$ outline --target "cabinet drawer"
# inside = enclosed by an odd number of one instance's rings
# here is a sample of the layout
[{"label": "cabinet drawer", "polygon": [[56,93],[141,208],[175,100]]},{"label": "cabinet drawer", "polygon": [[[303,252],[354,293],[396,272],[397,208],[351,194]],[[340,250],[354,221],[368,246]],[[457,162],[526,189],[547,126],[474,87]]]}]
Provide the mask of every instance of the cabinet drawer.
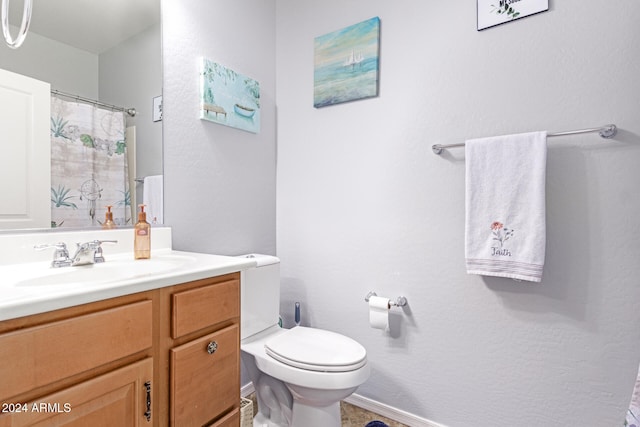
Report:
[{"label": "cabinet drawer", "polygon": [[239,280],[226,281],[172,294],[172,338],[176,338],[198,330],[239,316],[240,307],[239,296]]},{"label": "cabinet drawer", "polygon": [[0,379],[0,399],[17,395],[24,392],[83,372],[121,358],[150,348],[152,344],[152,302],[147,300],[93,313],[0,335]]},{"label": "cabinet drawer", "polygon": [[[201,426],[228,410],[238,405],[240,401],[239,366],[239,326],[235,324],[219,331],[175,348],[171,350],[171,418],[173,426]],[[207,350],[209,345],[214,342],[218,345],[215,351],[211,355]]]}]

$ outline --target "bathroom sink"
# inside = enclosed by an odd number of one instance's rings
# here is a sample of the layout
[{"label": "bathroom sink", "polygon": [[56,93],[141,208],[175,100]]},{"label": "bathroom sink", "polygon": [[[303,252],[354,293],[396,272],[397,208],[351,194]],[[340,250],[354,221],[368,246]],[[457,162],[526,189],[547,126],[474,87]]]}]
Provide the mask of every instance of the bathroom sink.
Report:
[{"label": "bathroom sink", "polygon": [[186,267],[190,264],[195,263],[195,258],[183,255],[162,255],[143,260],[135,260],[131,258],[113,258],[101,263],[75,267],[47,268],[28,268],[16,269],[12,275],[15,287],[48,287],[52,286],[95,285],[126,280],[128,281],[170,273]]}]

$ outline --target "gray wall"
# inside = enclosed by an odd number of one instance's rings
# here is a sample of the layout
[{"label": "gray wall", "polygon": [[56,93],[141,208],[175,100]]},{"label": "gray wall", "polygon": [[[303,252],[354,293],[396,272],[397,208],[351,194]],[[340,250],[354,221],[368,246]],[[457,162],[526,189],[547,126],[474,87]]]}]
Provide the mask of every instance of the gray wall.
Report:
[{"label": "gray wall", "polygon": [[[174,249],[233,255],[251,251],[275,255],[275,169],[276,165],[275,118],[275,9],[273,0],[256,2],[229,0],[212,2],[203,0],[194,1],[164,0],[162,4],[163,24],[164,124],[165,223],[172,227]],[[261,94],[261,131],[256,134],[199,119],[199,64],[203,56],[259,81]]]},{"label": "gray wall", "polygon": [[[101,101],[127,107],[134,107],[137,112],[135,117],[127,117],[127,126],[136,125],[136,176],[141,177],[163,174],[162,145],[162,121],[154,122],[152,114],[152,102],[154,97],[162,95],[161,27],[159,23],[100,55],[100,77],[99,92]],[[137,184],[138,202],[142,204],[142,184]]]},{"label": "gray wall", "polygon": [[[0,43],[0,67],[7,70],[50,83],[53,89],[97,100],[98,94],[98,73],[99,61],[97,55],[84,51],[39,35],[30,31],[22,46],[18,50],[10,49],[4,42]],[[18,30],[12,27],[12,33],[14,37]]]},{"label": "gray wall", "polygon": [[[476,2],[373,1],[369,0],[308,2],[277,0],[278,191],[278,254],[282,261],[284,312],[290,325],[294,300],[302,301],[305,323],[350,335],[366,346],[373,373],[357,393],[451,427],[564,426],[574,425],[605,426],[622,425],[640,360],[640,262],[640,193],[637,188],[640,181],[640,83],[640,3],[632,0],[618,1],[613,9],[606,0],[552,2],[550,11],[481,32],[476,31]],[[614,142],[589,135],[550,139],[547,178],[547,256],[542,284],[466,275],[464,259],[464,150],[459,148],[438,157],[431,152],[432,143],[459,143],[467,138],[540,130],[558,131],[598,126],[613,121],[622,129]],[[313,38],[374,16],[382,19],[380,97],[316,110],[313,106]],[[395,327],[391,335],[369,328],[364,296],[371,290],[388,297],[407,296],[410,308],[394,316]]]},{"label": "gray wall", "polygon": [[[338,331],[359,340],[366,347],[373,373],[357,393],[451,427],[504,427],[516,425],[536,427],[601,426],[622,425],[640,360],[640,221],[640,119],[640,24],[640,3],[633,0],[615,2],[568,0],[552,2],[550,11],[480,32],[476,32],[476,2],[445,2],[364,0],[308,2],[277,0],[278,205],[278,254],[283,262],[283,312],[291,326],[294,300],[303,301],[303,323]],[[597,126],[613,121],[622,129],[614,142],[590,134],[549,140],[547,183],[547,254],[542,284],[466,275],[464,259],[464,149],[453,149],[441,157],[431,153],[433,143],[458,143],[468,138],[540,130],[558,131]],[[313,109],[313,38],[375,16],[382,20],[380,97],[321,109]],[[407,296],[410,305],[406,311],[396,310],[392,335],[369,328],[364,296],[371,290],[388,297]]]},{"label": "gray wall", "polygon": [[[301,2],[296,0],[191,2],[163,1],[164,60],[166,219],[173,229],[174,248],[214,253],[275,252],[276,206],[278,255],[282,258],[283,287],[282,310],[288,325],[292,323],[293,301],[303,301],[303,323],[334,330],[352,337],[365,344],[373,371],[370,380],[357,391],[364,396],[451,427],[564,426],[572,425],[611,426],[622,424],[640,359],[639,260],[640,172],[640,85],[636,82],[640,71],[640,5],[632,0],[619,1],[613,9],[605,0],[552,2],[548,12],[481,32],[476,32],[476,3],[405,1],[400,5],[380,0]],[[547,179],[547,255],[543,283],[530,284],[464,274],[464,153],[457,148],[440,157],[430,152],[432,143],[456,143],[466,138],[538,130],[561,131],[601,125],[612,121],[622,129],[615,141],[606,142],[593,135],[556,138],[550,143]],[[313,38],[374,16],[382,18],[380,97],[321,109],[313,109]],[[198,120],[198,58],[204,55],[260,81],[263,101],[262,131],[257,135]],[[370,289],[391,298],[404,293],[410,302],[406,311],[395,310],[391,335],[368,328],[365,295]],[[277,149],[277,196],[275,184],[276,149],[275,86],[278,104]]]}]

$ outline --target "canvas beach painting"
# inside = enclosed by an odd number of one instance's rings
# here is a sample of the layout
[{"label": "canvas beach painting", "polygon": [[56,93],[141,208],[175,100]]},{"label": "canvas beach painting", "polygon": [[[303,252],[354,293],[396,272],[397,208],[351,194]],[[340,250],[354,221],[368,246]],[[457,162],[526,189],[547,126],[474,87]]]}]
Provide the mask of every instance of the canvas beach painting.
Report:
[{"label": "canvas beach painting", "polygon": [[380,22],[379,16],[370,19],[318,37],[314,38],[314,107],[318,108],[365,98],[378,96],[379,54]]},{"label": "canvas beach painting", "polygon": [[260,131],[260,87],[257,81],[241,74],[219,63],[203,58],[201,66],[201,89],[200,118],[209,121],[255,133]]}]

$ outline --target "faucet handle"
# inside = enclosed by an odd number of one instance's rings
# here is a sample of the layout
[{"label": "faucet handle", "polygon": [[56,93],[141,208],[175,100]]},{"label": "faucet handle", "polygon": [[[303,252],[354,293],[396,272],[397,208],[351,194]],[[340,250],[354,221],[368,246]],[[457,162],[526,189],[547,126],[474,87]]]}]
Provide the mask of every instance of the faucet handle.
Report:
[{"label": "faucet handle", "polygon": [[118,243],[118,240],[94,240],[93,243],[100,245],[100,244],[105,243]]},{"label": "faucet handle", "polygon": [[97,263],[105,262],[101,245],[103,243],[114,243],[114,244],[118,242],[117,240],[94,240],[93,242],[89,242],[92,244],[95,251],[94,254],[94,262]]},{"label": "faucet handle", "polygon": [[50,244],[43,244],[35,245],[34,248],[36,250],[41,250],[49,248],[58,248],[66,250],[66,244],[63,242],[56,242],[58,243]]},{"label": "faucet handle", "polygon": [[53,259],[51,265],[54,268],[62,267],[71,265],[71,261],[65,242],[59,242],[54,244],[45,244],[35,245],[34,248],[36,250],[42,250],[50,248],[54,248],[55,250],[53,255]]},{"label": "faucet handle", "polygon": [[77,242],[76,244],[77,248],[80,248],[90,250],[88,249],[94,250],[100,248],[101,244],[104,243],[116,243],[119,241],[115,240],[96,240],[98,239],[90,241],[83,243]]}]

